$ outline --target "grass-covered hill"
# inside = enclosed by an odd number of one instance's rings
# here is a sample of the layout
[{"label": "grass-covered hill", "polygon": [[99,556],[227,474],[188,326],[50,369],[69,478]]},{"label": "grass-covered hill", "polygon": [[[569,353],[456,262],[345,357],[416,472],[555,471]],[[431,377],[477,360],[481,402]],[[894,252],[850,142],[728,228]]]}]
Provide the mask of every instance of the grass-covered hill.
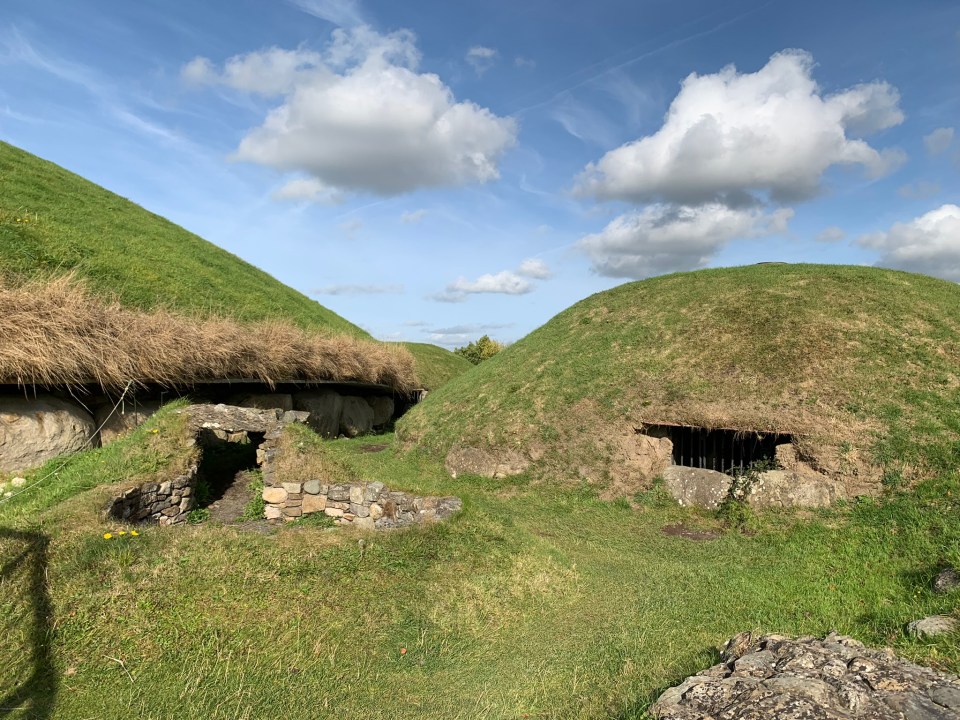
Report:
[{"label": "grass-covered hill", "polygon": [[422,389],[433,390],[475,367],[464,358],[450,351],[435,345],[427,343],[404,342],[399,344],[408,350],[414,357],[416,372]]},{"label": "grass-covered hill", "polygon": [[239,258],[159,216],[56,165],[0,141],[0,277],[12,281],[72,273],[94,291],[116,297],[125,305],[148,310],[159,306],[194,315],[224,314],[242,321],[281,319],[305,328],[368,338],[367,333],[328,309]]},{"label": "grass-covered hill", "polygon": [[518,450],[558,474],[604,481],[617,474],[637,428],[646,422],[794,433],[814,458],[836,470],[868,464],[889,483],[957,466],[960,459],[960,286],[925,276],[864,267],[805,265],[761,265],[670,275],[623,285],[583,300],[471,372],[441,388],[402,420],[397,435],[443,456],[454,446]]}]

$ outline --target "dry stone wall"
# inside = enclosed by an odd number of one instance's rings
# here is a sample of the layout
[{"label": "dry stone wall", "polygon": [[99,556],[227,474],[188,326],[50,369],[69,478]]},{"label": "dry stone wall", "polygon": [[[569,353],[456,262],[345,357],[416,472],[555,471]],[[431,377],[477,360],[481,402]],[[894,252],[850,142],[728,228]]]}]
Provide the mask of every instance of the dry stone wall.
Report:
[{"label": "dry stone wall", "polygon": [[131,488],[113,500],[107,510],[108,514],[116,519],[132,522],[156,522],[163,526],[176,524],[184,522],[195,503],[195,487],[197,468],[194,464],[187,473],[172,480],[159,483],[148,483]]},{"label": "dry stone wall", "polygon": [[265,515],[268,519],[290,521],[312,513],[322,513],[334,519],[336,523],[368,530],[401,527],[418,523],[446,519],[461,509],[462,501],[455,497],[424,497],[391,490],[382,483],[327,484],[318,479],[302,483],[281,483],[264,487],[263,498],[266,504]]}]

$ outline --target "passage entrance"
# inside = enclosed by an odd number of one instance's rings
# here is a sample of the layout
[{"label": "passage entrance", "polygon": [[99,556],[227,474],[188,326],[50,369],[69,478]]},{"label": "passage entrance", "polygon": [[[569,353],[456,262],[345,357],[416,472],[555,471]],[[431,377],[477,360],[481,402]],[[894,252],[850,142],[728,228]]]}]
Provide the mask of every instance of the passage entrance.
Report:
[{"label": "passage entrance", "polygon": [[726,473],[736,469],[743,469],[758,461],[773,461],[777,445],[791,442],[791,435],[782,433],[763,433],[736,431],[727,429],[712,429],[690,426],[660,424],[644,426],[643,433],[651,436],[669,438],[673,445],[673,464],[688,467],[714,470]]}]

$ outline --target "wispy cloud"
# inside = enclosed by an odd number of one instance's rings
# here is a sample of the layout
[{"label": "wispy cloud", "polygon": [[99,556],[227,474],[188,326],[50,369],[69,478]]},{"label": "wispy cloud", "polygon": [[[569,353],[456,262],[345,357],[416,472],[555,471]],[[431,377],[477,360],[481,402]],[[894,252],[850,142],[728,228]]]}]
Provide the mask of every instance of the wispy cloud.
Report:
[{"label": "wispy cloud", "polygon": [[359,3],[354,0],[289,0],[291,4],[302,11],[320,19],[324,20],[340,27],[352,27],[364,24],[365,20]]},{"label": "wispy cloud", "polygon": [[414,211],[406,211],[401,214],[400,218],[400,222],[406,224],[416,224],[422,221],[427,216],[428,211],[424,209],[419,209]]},{"label": "wispy cloud", "polygon": [[499,55],[498,51],[493,48],[482,46],[473,46],[468,51],[466,55],[466,60],[474,69],[478,76],[481,76],[494,65]]}]

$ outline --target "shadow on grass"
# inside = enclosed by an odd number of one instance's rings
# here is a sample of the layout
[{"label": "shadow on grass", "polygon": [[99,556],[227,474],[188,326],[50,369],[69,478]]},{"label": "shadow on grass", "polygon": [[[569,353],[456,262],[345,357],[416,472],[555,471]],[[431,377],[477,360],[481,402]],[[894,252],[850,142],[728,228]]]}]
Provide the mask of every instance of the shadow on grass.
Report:
[{"label": "shadow on grass", "polygon": [[716,648],[705,648],[705,652],[710,659],[706,662],[700,662],[689,672],[659,687],[644,695],[634,699],[625,709],[615,716],[615,720],[653,720],[654,716],[649,713],[649,709],[660,697],[665,691],[681,684],[689,677],[699,672],[722,662],[722,653]]},{"label": "shadow on grass", "polygon": [[[0,603],[11,622],[29,626],[21,633],[14,632],[14,628],[5,628],[6,643],[20,635],[27,647],[22,647],[22,655],[31,675],[10,689],[0,687],[0,718],[5,718],[20,710],[23,718],[45,720],[52,715],[58,688],[58,681],[53,662],[52,641],[53,608],[47,586],[48,549],[49,538],[41,533],[0,528],[0,547],[7,558],[0,560],[0,584],[3,588],[3,598]],[[13,612],[15,605],[23,605],[24,613]],[[17,673],[17,668],[7,668],[8,672]]]}]

